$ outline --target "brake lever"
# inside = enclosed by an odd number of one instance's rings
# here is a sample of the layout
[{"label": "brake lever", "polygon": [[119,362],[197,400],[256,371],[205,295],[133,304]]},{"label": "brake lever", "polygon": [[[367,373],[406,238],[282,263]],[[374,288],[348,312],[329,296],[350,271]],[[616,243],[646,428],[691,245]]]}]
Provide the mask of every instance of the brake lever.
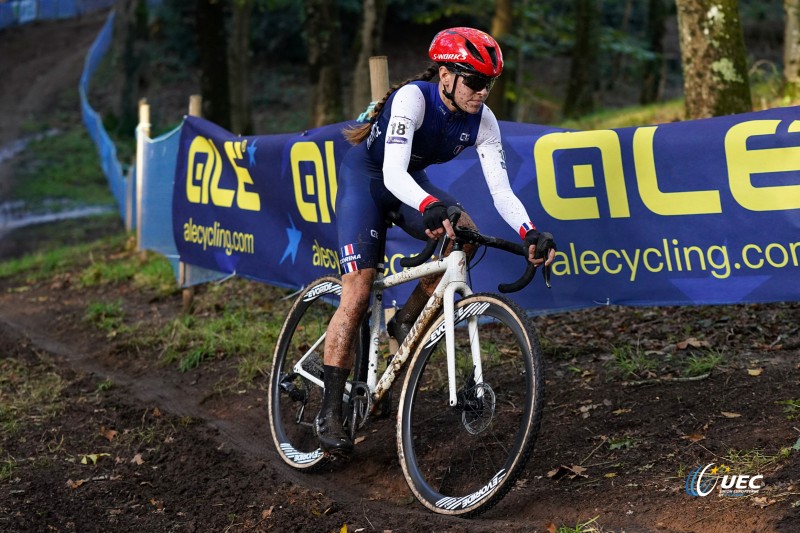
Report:
[{"label": "brake lever", "polygon": [[542,265],[542,273],[545,284],[548,289],[552,288],[551,281],[550,283],[551,271],[551,265]]},{"label": "brake lever", "polygon": [[[551,276],[552,265],[547,265],[544,263],[542,263],[542,275],[545,284],[548,289],[552,288],[551,281],[550,282]],[[549,256],[550,252],[553,249],[548,247],[543,255],[546,261]]]}]

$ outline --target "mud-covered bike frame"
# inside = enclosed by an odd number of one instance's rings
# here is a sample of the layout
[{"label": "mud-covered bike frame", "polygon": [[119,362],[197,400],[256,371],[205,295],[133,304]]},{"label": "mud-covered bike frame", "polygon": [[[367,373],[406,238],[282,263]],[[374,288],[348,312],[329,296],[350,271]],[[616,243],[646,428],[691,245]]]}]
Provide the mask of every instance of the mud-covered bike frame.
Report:
[{"label": "mud-covered bike frame", "polygon": [[[527,247],[455,225],[461,210],[453,207],[448,214],[456,233],[448,256],[427,262],[437,248],[438,241],[430,241],[421,254],[401,260],[404,271],[385,276],[380,265],[373,284],[371,305],[362,325],[357,342],[353,377],[347,384],[343,402],[347,407],[347,426],[352,439],[372,414],[386,411],[391,397],[388,393],[404,368],[409,366],[399,405],[397,437],[404,474],[414,494],[428,509],[445,514],[473,516],[491,507],[508,491],[527,461],[540,422],[542,381],[539,361],[541,348],[530,320],[522,310],[502,296],[487,293],[474,295],[468,283],[468,259],[463,247],[468,244],[497,248],[525,258],[525,273],[516,282],[498,286],[500,292],[512,292],[524,288],[536,274],[536,267],[527,260]],[[282,459],[294,468],[309,470],[328,457],[322,450],[306,441],[317,412],[306,412],[312,395],[324,388],[321,367],[326,331],[314,335],[295,350],[292,339],[307,311],[317,300],[341,294],[341,286],[336,278],[321,278],[305,288],[289,314],[279,337],[270,384],[269,411],[273,439]],[[426,393],[421,393],[427,367],[440,364],[446,358],[446,394],[447,408],[457,416],[459,426],[469,434],[491,439],[484,446],[507,439],[481,467],[484,476],[476,488],[471,481],[459,481],[457,489],[443,489],[430,479],[435,476],[418,464],[427,460],[416,452],[421,435],[419,410]],[[380,338],[383,328],[383,294],[386,289],[421,278],[441,274],[441,278],[421,313],[381,373]],[[487,361],[481,341],[483,321],[493,321],[507,328],[514,348],[515,368],[522,368],[521,381],[485,383],[484,368]],[[457,380],[456,329],[466,333],[468,339],[458,345],[464,349],[458,364],[470,372],[466,383]],[[507,404],[514,404],[513,423],[508,423],[501,437],[490,435],[506,415]],[[498,406],[495,394],[518,388],[515,397]],[[295,443],[292,431],[304,431],[303,446]],[[446,357],[439,355],[443,339]],[[545,281],[549,287],[549,272],[545,271]],[[288,358],[300,356],[289,366]]]}]

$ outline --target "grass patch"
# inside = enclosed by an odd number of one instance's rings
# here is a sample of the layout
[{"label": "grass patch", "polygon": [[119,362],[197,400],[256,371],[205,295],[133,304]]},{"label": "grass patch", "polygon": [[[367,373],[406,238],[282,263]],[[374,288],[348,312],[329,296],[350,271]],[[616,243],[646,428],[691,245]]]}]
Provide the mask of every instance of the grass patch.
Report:
[{"label": "grass patch", "polygon": [[601,533],[603,530],[595,523],[599,517],[595,517],[584,522],[576,524],[575,527],[563,525],[554,530],[557,533]]},{"label": "grass patch", "polygon": [[602,110],[580,118],[565,121],[558,125],[563,128],[588,131],[660,124],[683,120],[685,116],[684,100],[680,99],[667,102],[643,106],[633,106],[620,109],[612,109]]},{"label": "grass patch", "polygon": [[130,282],[135,289],[151,289],[162,296],[176,292],[178,288],[171,265],[165,257],[158,254],[146,253],[144,260],[139,253],[130,249],[125,252],[103,257],[97,260],[93,257],[90,265],[82,270],[79,276],[79,284],[85,288]]},{"label": "grass patch", "polygon": [[612,357],[611,364],[623,379],[633,378],[638,379],[642,379],[657,368],[657,361],[651,357],[643,350],[641,346],[637,343],[636,345],[628,345],[614,346],[611,353]]},{"label": "grass patch", "polygon": [[259,375],[265,373],[271,361],[271,356],[281,325],[276,319],[268,319],[257,309],[250,309],[242,307],[224,307],[219,315],[199,317],[193,316],[185,316],[175,319],[162,334],[168,339],[163,359],[167,363],[177,363],[180,370],[185,371],[198,367],[204,360],[237,356],[242,358],[239,368],[241,381],[250,381]]},{"label": "grass patch", "polygon": [[16,467],[16,461],[12,456],[7,456],[6,458],[0,461],[0,482],[6,481],[12,478]]},{"label": "grass patch", "polygon": [[692,354],[686,359],[683,374],[688,377],[700,376],[708,373],[721,364],[724,360],[719,351],[711,350],[707,352],[698,354]]},{"label": "grass patch", "polygon": [[110,332],[119,330],[123,324],[124,314],[122,307],[122,301],[118,299],[111,302],[91,302],[87,307],[84,319],[103,330]]},{"label": "grass patch", "polygon": [[789,421],[800,419],[800,399],[788,399],[786,400],[782,400],[775,402],[779,405],[784,405],[784,412],[786,416]]},{"label": "grass patch", "polygon": [[51,419],[60,412],[62,406],[59,397],[64,385],[61,377],[49,368],[42,365],[28,366],[15,359],[1,359],[0,364],[0,427],[2,427],[3,440],[10,438],[24,429],[23,425],[40,424]]},{"label": "grass patch", "polygon": [[126,237],[121,234],[91,242],[68,246],[61,246],[46,250],[29,254],[0,263],[0,278],[22,276],[29,283],[48,280],[56,275],[80,271],[88,258],[99,257],[107,257],[109,249],[117,248],[123,246]]},{"label": "grass patch", "polygon": [[95,146],[82,125],[72,129],[32,141],[20,155],[20,160],[11,191],[11,197],[23,201],[30,206],[41,205],[45,199],[65,199],[77,205],[112,205],[114,200],[100,166]]},{"label": "grass patch", "polygon": [[774,454],[768,454],[761,450],[731,450],[722,458],[725,462],[724,466],[728,466],[733,474],[741,474],[760,473],[761,470],[773,466],[777,463],[790,457],[792,450],[790,447],[784,447]]}]

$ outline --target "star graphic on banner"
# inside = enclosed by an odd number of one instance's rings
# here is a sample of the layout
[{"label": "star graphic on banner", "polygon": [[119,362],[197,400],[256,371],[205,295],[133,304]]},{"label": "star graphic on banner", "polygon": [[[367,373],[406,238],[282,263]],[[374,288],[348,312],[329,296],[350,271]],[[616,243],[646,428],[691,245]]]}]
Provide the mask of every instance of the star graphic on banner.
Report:
[{"label": "star graphic on banner", "polygon": [[281,265],[290,254],[293,265],[294,265],[300,241],[302,237],[302,232],[295,227],[290,215],[289,219],[291,227],[286,229],[288,239],[288,243],[283,255],[279,263]]},{"label": "star graphic on banner", "polygon": [[247,145],[246,150],[249,156],[249,166],[256,166],[255,153],[257,149],[256,144],[256,140],[253,140],[253,142]]}]

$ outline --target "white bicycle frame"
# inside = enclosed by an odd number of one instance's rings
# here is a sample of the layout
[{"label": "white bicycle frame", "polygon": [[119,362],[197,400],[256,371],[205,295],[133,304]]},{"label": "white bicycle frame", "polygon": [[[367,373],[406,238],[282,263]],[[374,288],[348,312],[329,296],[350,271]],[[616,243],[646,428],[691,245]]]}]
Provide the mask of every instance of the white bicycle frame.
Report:
[{"label": "white bicycle frame", "polygon": [[[449,406],[457,405],[454,328],[455,324],[455,293],[463,297],[471,295],[472,291],[466,281],[466,254],[460,250],[454,250],[446,257],[419,265],[388,276],[383,276],[384,264],[378,264],[377,276],[373,284],[373,297],[371,305],[371,316],[376,318],[371,323],[368,360],[367,385],[374,403],[378,402],[390,388],[411,354],[411,349],[418,344],[418,339],[442,307],[444,311],[444,327],[448,372]],[[443,274],[441,279],[404,341],[390,361],[382,376],[378,380],[379,338],[383,321],[382,296],[384,290],[410,281],[437,274]],[[468,330],[476,385],[482,384],[482,369],[477,331],[477,317],[471,315],[468,319]],[[324,333],[294,366],[293,371],[323,388],[322,380],[303,369],[303,362],[318,349],[323,349]]]}]

